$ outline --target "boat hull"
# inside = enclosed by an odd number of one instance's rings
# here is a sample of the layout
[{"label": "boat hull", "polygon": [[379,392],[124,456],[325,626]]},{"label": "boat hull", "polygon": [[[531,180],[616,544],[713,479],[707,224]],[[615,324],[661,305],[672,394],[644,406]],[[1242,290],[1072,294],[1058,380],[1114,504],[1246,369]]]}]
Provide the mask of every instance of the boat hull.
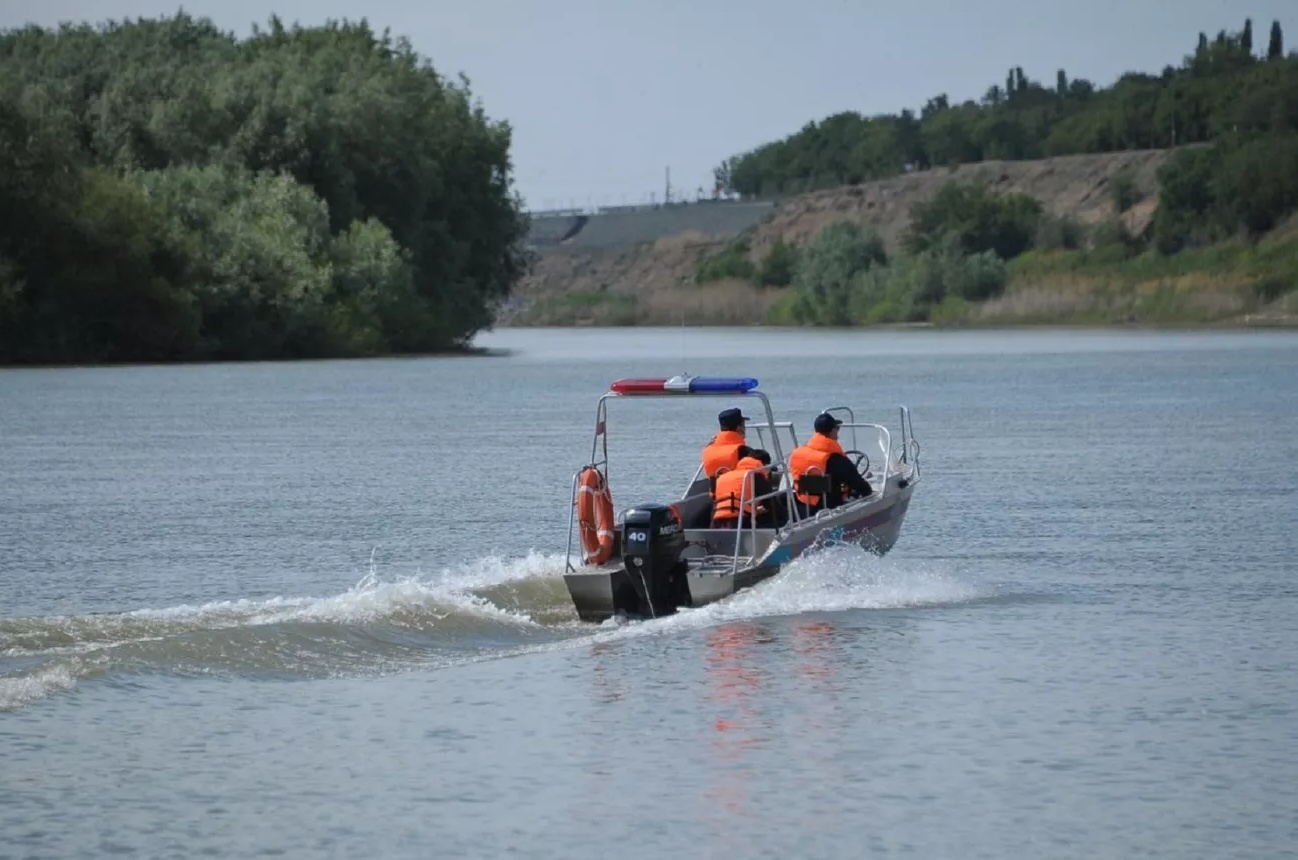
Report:
[{"label": "boat hull", "polygon": [[[897,542],[915,485],[894,479],[883,497],[873,500],[865,499],[776,530],[739,533],[740,551],[765,547],[736,568],[725,554],[712,555],[702,563],[696,562],[686,575],[690,607],[699,607],[716,602],[772,577],[790,563],[805,554],[833,545],[855,544],[879,556],[885,555]],[[601,565],[582,567],[563,576],[580,620],[599,623],[619,614],[643,617],[632,576],[619,559]],[[728,535],[727,555],[735,553],[735,530],[686,530],[688,540],[709,543],[722,535]]]}]

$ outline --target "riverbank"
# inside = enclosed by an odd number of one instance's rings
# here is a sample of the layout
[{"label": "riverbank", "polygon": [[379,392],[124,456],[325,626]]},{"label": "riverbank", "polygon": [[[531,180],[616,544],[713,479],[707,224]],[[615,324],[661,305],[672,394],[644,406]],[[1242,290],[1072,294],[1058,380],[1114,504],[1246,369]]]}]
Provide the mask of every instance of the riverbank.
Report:
[{"label": "riverbank", "polygon": [[[1010,285],[1003,295],[980,303],[949,299],[934,309],[929,321],[873,324],[870,328],[1069,326],[1231,327],[1298,326],[1298,242],[1291,242],[1273,253],[1283,258],[1272,269],[1264,260],[1274,254],[1245,248],[1211,248],[1201,251],[1197,267],[1188,260],[1147,258],[1113,261],[1083,252],[1046,252],[1013,262]],[[638,296],[609,292],[584,292],[536,299],[497,327],[584,327],[588,326],[695,327],[797,326],[784,312],[795,297],[790,288],[760,288],[734,281],[691,288],[675,288]]]},{"label": "riverbank", "polygon": [[[800,256],[819,233],[836,224],[856,224],[877,236],[891,261],[908,262],[902,239],[912,211],[927,204],[950,182],[982,183],[997,196],[1029,196],[1041,206],[1041,223],[1031,248],[1004,263],[995,297],[973,302],[949,293],[917,318],[934,326],[1222,326],[1294,326],[1298,312],[1298,219],[1291,219],[1255,241],[1237,239],[1163,255],[1147,240],[1159,205],[1157,174],[1168,153],[1143,152],[1013,163],[984,163],[795,198],[782,202],[770,219],[737,236],[679,235],[624,249],[559,248],[545,254],[517,290],[509,313],[497,321],[504,326],[751,326],[798,323],[796,284],[771,272],[779,248],[788,257]],[[876,306],[854,315],[862,322],[897,322],[908,317]]]},{"label": "riverbank", "polygon": [[[666,212],[645,214],[639,233],[633,217],[618,214],[617,229],[598,230],[603,215],[592,215],[586,227],[565,244],[537,244],[539,259],[515,289],[509,312],[498,319],[500,325],[754,325],[787,320],[778,305],[790,295],[785,287],[761,286],[761,278],[727,277],[701,282],[700,275],[709,262],[724,257],[758,271],[776,248],[803,248],[828,226],[845,221],[859,225],[877,236],[889,254],[898,253],[914,207],[932,200],[949,182],[979,183],[999,194],[1024,194],[1040,202],[1045,214],[1055,220],[1070,219],[1084,230],[1119,216],[1128,232],[1147,230],[1158,200],[1157,170],[1172,156],[1168,149],[1054,157],[1030,161],[990,161],[919,171],[858,185],[781,198],[761,221],[738,231],[718,216],[708,232],[699,231],[700,218],[680,215],[670,235],[662,222]],[[1125,181],[1131,188],[1130,204],[1115,214],[1112,185]],[[616,247],[589,236],[608,238],[613,233],[624,242]]]},{"label": "riverbank", "polygon": [[950,321],[999,325],[1032,323],[1186,325],[1298,325],[1298,222],[1292,222],[1254,244],[1235,241],[1165,256],[1149,251],[1130,257],[1083,251],[1032,251],[1010,262],[1011,285],[1002,296],[959,310]]}]

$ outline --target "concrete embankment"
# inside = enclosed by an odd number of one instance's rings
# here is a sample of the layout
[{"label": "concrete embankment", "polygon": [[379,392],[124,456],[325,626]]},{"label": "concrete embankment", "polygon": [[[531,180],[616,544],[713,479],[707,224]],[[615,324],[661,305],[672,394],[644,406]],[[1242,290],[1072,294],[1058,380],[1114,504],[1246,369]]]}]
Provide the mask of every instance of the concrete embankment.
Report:
[{"label": "concrete embankment", "polygon": [[756,225],[774,213],[774,201],[703,201],[656,207],[631,207],[598,210],[590,214],[571,212],[533,214],[529,243],[544,257],[561,248],[575,250],[629,250],[669,237],[690,233],[722,237],[733,236]]}]

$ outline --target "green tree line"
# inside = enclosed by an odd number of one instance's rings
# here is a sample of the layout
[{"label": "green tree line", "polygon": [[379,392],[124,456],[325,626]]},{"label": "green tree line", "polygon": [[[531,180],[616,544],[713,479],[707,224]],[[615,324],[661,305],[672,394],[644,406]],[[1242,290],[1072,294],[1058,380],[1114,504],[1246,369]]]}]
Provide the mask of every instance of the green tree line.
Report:
[{"label": "green tree line", "polygon": [[525,213],[512,187],[509,125],[488,119],[464,78],[448,81],[401,39],[374,33],[365,22],[286,28],[277,17],[242,41],[207,21],[180,14],[171,19],[10,30],[0,34],[0,359],[8,363],[291,358],[436,351],[461,346],[487,325],[527,265]]},{"label": "green tree line", "polygon": [[989,160],[1025,160],[1060,155],[1160,148],[1224,140],[1232,144],[1276,131],[1298,131],[1298,54],[1285,55],[1280,24],[1273,23],[1265,49],[1254,47],[1251,19],[1238,34],[1222,31],[1211,41],[1201,32],[1196,49],[1178,66],[1166,66],[1160,74],[1127,73],[1106,89],[1058,71],[1052,83],[1029,79],[1020,66],[1010,69],[1004,82],[990,86],[981,100],[953,104],[945,93],[929,99],[920,111],[867,117],[855,112],[843,112],[809,124],[795,134],[726,160],[715,171],[717,182],[727,190],[747,196],[767,197],[805,192],[889,177],[906,171]]}]

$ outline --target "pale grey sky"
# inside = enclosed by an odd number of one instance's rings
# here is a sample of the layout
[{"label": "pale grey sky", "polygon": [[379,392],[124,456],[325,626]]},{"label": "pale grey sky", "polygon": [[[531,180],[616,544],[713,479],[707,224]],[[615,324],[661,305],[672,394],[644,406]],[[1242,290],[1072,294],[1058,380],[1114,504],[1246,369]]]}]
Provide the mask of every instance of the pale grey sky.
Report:
[{"label": "pale grey sky", "polygon": [[[1192,51],[1199,31],[1237,30],[1252,16],[1255,47],[1264,49],[1272,20],[1280,19],[1288,50],[1298,46],[1298,4],[1291,0],[1094,0],[1018,2],[1002,0],[869,3],[844,0],[639,0],[460,0],[187,0],[183,8],[241,36],[276,12],[287,23],[318,24],[329,18],[367,19],[376,30],[406,36],[444,74],[466,73],[489,115],[511,121],[516,182],[530,209],[641,202],[662,193],[668,165],[674,187],[684,194],[710,185],[712,168],[722,159],[797,131],[808,121],[847,109],[870,114],[920,108],[928,97],[945,91],[953,101],[978,97],[1017,64],[1033,79],[1053,82],[1057,68],[1106,86],[1126,70],[1157,72]],[[0,27],[171,15],[181,6],[177,0],[5,0],[0,5]]]}]

